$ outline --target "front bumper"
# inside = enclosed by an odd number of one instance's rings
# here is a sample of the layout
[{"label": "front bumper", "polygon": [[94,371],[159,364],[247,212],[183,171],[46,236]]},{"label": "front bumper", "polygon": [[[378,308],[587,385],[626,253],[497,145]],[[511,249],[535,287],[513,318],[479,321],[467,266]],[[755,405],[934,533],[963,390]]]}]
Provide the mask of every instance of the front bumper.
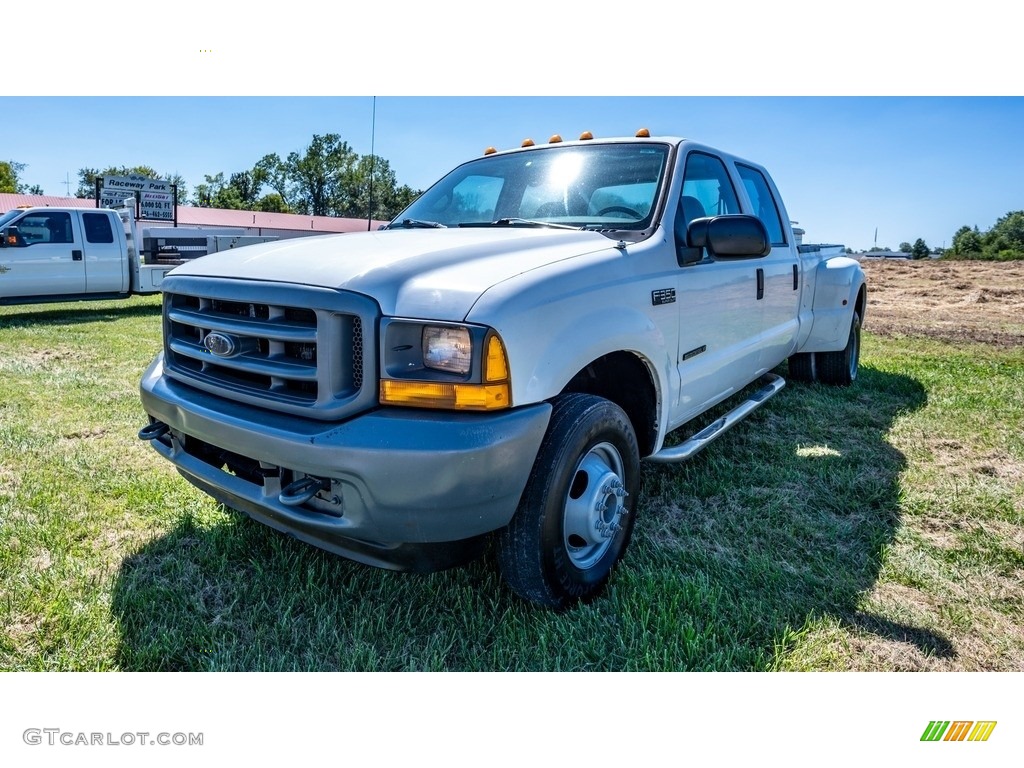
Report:
[{"label": "front bumper", "polygon": [[[344,422],[324,422],[276,413],[223,399],[181,384],[163,375],[162,355],[155,358],[139,385],[143,407],[151,419],[166,424],[170,430],[151,442],[158,453],[170,460],[187,480],[226,505],[241,510],[257,520],[321,548],[368,564],[402,570],[431,570],[456,557],[452,543],[471,539],[509,524],[519,501],[550,419],[551,405],[542,403],[493,414],[458,413],[382,407]],[[323,480],[324,490],[299,507],[283,504],[279,498],[284,485],[305,476]],[[219,460],[227,455],[228,468],[242,463],[255,469],[251,472],[228,471]]]}]

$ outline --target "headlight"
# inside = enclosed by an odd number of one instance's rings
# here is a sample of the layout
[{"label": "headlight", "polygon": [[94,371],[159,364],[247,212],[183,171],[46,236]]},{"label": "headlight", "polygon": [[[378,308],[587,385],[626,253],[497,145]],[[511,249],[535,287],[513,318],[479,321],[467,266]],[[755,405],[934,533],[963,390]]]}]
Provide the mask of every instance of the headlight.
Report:
[{"label": "headlight", "polygon": [[388,318],[381,322],[382,348],[380,398],[382,404],[467,410],[493,410],[511,407],[511,389],[508,360],[504,345],[496,332],[484,326],[429,323]]},{"label": "headlight", "polygon": [[425,326],[422,333],[422,354],[425,367],[464,375],[470,372],[472,364],[471,354],[472,348],[469,330],[464,327]]}]

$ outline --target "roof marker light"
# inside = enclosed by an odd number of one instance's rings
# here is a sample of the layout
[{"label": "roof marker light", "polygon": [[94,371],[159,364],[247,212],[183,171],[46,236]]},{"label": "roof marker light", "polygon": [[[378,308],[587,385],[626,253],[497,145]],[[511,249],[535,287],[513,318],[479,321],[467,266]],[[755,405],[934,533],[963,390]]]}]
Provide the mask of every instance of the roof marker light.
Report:
[{"label": "roof marker light", "polygon": [[492,146],[485,148],[483,155],[484,153],[485,157],[487,155],[493,154],[497,152],[497,150]]},{"label": "roof marker light", "polygon": [[591,140],[594,138],[592,133],[589,131],[585,131],[579,136],[580,140]]},{"label": "roof marker light", "polygon": [[650,138],[650,131],[646,128],[641,128],[636,132],[635,136],[639,138]]},{"label": "roof marker light", "polygon": [[549,139],[549,143],[553,144],[562,142],[562,137],[558,134],[553,134]]},{"label": "roof marker light", "polygon": [[523,147],[529,147],[534,146],[534,141],[530,138],[525,138],[521,145]]}]

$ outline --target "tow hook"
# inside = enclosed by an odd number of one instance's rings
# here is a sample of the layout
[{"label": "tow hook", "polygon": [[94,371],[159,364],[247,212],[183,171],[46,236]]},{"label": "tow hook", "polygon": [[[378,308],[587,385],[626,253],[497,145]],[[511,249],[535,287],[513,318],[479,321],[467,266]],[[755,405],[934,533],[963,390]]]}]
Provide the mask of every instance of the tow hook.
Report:
[{"label": "tow hook", "polygon": [[154,421],[139,431],[138,435],[139,439],[146,441],[151,441],[160,437],[167,433],[170,429],[168,425],[159,421]]},{"label": "tow hook", "polygon": [[322,491],[329,490],[331,486],[331,481],[307,476],[288,484],[280,493],[278,499],[281,504],[288,506],[299,506],[309,501]]}]

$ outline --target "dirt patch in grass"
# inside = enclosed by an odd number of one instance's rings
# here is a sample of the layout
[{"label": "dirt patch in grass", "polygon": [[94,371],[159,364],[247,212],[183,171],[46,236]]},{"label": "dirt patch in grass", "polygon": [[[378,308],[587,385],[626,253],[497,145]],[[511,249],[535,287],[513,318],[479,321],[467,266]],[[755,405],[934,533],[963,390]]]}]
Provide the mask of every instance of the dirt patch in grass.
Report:
[{"label": "dirt patch in grass", "polygon": [[906,336],[925,337],[956,343],[972,342],[992,345],[1002,348],[1021,348],[1024,344],[1024,263],[972,261],[863,259],[862,264],[868,280],[868,303],[864,325],[864,329],[881,336],[896,337]]}]

